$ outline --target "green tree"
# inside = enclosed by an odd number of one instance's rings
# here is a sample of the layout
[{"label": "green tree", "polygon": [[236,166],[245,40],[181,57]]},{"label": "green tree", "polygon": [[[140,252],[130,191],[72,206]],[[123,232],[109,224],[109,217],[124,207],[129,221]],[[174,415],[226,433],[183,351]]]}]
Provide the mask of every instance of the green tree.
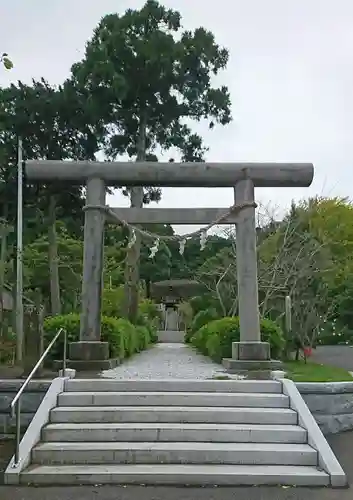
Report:
[{"label": "green tree", "polygon": [[[85,120],[84,110],[77,116],[76,112],[79,105],[75,95],[62,87],[52,87],[43,78],[40,82],[33,81],[31,85],[19,84],[0,91],[0,117],[4,126],[0,140],[1,177],[0,190],[0,207],[3,215],[10,223],[16,219],[17,178],[17,148],[18,136],[23,139],[23,155],[25,159],[71,159],[94,158],[94,152],[99,146],[94,134],[87,134],[81,125]],[[49,267],[51,307],[52,313],[59,313],[61,309],[58,245],[56,231],[57,217],[67,223],[67,228],[77,235],[82,231],[82,190],[80,186],[70,186],[60,183],[53,185],[24,184],[24,243],[30,243],[47,233],[48,239]]]},{"label": "green tree", "polygon": [[[230,98],[227,87],[214,88],[212,84],[212,77],[226,67],[228,60],[228,51],[216,44],[214,35],[202,27],[192,31],[181,31],[181,16],[179,12],[166,8],[154,0],[148,0],[140,10],[127,10],[124,15],[111,14],[104,17],[95,30],[92,39],[87,43],[85,58],[72,67],[71,85],[75,87],[79,95],[85,95],[99,122],[106,125],[104,148],[109,159],[125,154],[140,161],[148,160],[149,155],[174,148],[180,152],[182,161],[202,161],[206,150],[200,136],[193,132],[189,124],[191,120],[207,120],[211,129],[217,123],[225,125],[231,121]],[[126,278],[127,316],[134,321],[137,315],[140,244],[139,237],[127,257]],[[135,188],[130,191],[131,206],[140,207],[147,201],[160,198],[160,191]]]}]

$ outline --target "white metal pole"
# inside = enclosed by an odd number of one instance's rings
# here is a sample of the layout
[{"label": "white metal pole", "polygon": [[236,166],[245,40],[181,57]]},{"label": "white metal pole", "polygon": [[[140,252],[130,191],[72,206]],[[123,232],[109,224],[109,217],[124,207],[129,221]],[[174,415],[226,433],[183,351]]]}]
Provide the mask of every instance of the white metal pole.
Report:
[{"label": "white metal pole", "polygon": [[17,362],[21,362],[23,357],[24,326],[23,323],[23,263],[22,259],[23,245],[23,166],[22,143],[22,139],[19,137],[18,144],[18,171],[17,184],[18,188],[17,201],[17,263],[16,270],[17,268],[16,285],[16,356]]}]

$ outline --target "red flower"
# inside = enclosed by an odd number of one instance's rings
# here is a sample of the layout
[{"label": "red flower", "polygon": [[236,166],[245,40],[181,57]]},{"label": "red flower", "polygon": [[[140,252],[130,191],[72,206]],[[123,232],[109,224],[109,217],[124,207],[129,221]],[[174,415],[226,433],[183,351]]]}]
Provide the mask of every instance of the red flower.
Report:
[{"label": "red flower", "polygon": [[312,354],[312,348],[310,347],[305,347],[303,350],[304,354],[306,358],[311,356]]}]

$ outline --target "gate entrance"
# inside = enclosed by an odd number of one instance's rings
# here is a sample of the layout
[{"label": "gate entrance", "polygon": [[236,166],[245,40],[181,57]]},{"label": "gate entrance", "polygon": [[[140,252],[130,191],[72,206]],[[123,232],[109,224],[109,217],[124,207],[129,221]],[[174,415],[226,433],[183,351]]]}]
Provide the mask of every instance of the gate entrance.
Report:
[{"label": "gate entrance", "polygon": [[[109,356],[109,345],[100,341],[101,302],[103,261],[103,237],[105,220],[135,224],[161,223],[203,225],[219,219],[221,224],[236,224],[236,242],[240,329],[240,342],[233,344],[233,358],[225,362],[229,370],[268,369],[272,367],[269,343],[261,342],[258,300],[255,204],[254,187],[308,187],[313,179],[314,169],[312,164],[240,163],[183,163],[59,161],[42,160],[25,162],[27,178],[33,182],[61,182],[86,184],[87,190],[85,213],[83,278],[82,283],[82,311],[79,342],[71,343],[69,353],[72,366],[79,368],[81,363],[92,369],[106,369]],[[178,209],[146,208],[112,208],[105,206],[106,187],[114,185],[125,187],[146,186],[171,187],[233,187],[235,196],[234,204],[230,209],[220,208],[182,208]]]}]

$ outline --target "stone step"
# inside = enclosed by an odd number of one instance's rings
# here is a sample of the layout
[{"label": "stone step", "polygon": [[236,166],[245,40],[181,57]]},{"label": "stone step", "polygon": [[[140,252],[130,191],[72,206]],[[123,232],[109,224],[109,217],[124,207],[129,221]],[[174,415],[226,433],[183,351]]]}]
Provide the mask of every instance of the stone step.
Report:
[{"label": "stone step", "polygon": [[117,407],[105,407],[93,406],[91,407],[57,407],[52,410],[50,418],[51,423],[118,423],[122,422],[131,423],[206,423],[204,422],[238,424],[244,423],[253,424],[263,424],[296,425],[298,422],[298,416],[296,412],[288,408],[235,408],[215,407],[211,408],[193,407],[169,407],[165,406],[125,407],[121,406]]},{"label": "stone step", "polygon": [[134,392],[65,392],[59,395],[58,400],[58,406],[145,406],[177,406],[210,407],[246,407],[269,408],[289,408],[289,397],[283,394],[231,393],[207,393],[191,392],[187,393],[179,392],[139,392]]},{"label": "stone step", "polygon": [[185,332],[176,330],[159,330],[157,333],[159,343],[165,343],[180,344],[184,344]]},{"label": "stone step", "polygon": [[311,486],[327,486],[331,483],[329,477],[325,472],[317,470],[315,467],[278,465],[274,466],[264,465],[181,465],[176,464],[170,465],[135,465],[113,464],[115,465],[32,466],[23,473],[20,479],[22,484],[45,485],[88,485],[107,484],[124,485],[131,484],[156,485],[211,486],[217,485],[222,486],[270,485]]},{"label": "stone step", "polygon": [[168,380],[133,380],[87,379],[71,379],[66,382],[65,387],[65,392],[131,392],[135,391],[140,392],[183,392],[188,393],[192,392],[251,393],[282,393],[282,385],[279,381],[263,380],[258,381],[248,380]]},{"label": "stone step", "polygon": [[118,442],[77,442],[73,443],[57,442],[39,443],[32,451],[33,463],[42,465],[77,464],[105,465],[122,463],[143,464],[220,464],[249,465],[294,465],[317,466],[317,451],[307,444],[241,443],[217,443],[181,442],[177,443],[163,442],[146,442],[142,443],[130,442],[126,443]]},{"label": "stone step", "polygon": [[107,442],[111,441],[132,442],[241,442],[264,443],[307,443],[307,433],[305,429],[295,425],[262,425],[240,424],[222,424],[208,423],[202,424],[156,423],[62,423],[60,424],[50,424],[43,429],[43,441],[48,442]]}]

